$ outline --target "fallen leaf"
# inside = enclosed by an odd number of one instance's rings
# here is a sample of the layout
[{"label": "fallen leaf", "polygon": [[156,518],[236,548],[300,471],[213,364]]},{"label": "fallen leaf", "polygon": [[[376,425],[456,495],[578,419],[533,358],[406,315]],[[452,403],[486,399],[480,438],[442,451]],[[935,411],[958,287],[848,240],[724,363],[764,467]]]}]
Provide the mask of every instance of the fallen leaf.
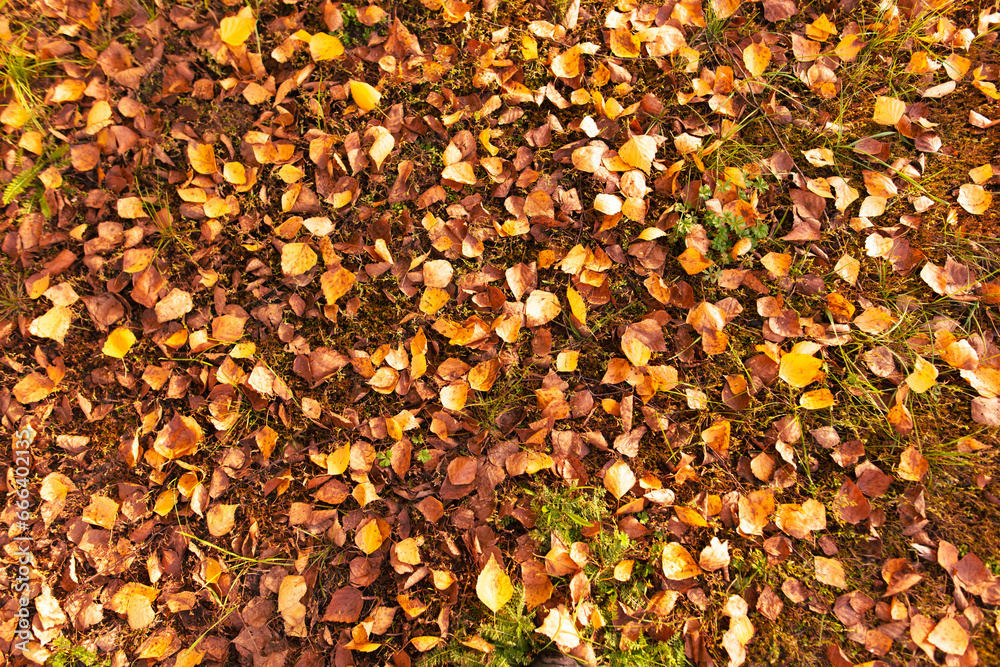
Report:
[{"label": "fallen leaf", "polygon": [[635,486],[637,479],[628,464],[620,460],[612,464],[605,473],[604,482],[604,486],[618,501]]},{"label": "fallen leaf", "polygon": [[878,124],[893,126],[898,123],[906,109],[906,104],[902,101],[896,98],[883,96],[878,96],[875,103],[873,117],[873,121]]},{"label": "fallen leaf", "polygon": [[255,21],[252,11],[249,7],[243,7],[237,15],[223,18],[220,23],[220,39],[225,43],[231,46],[236,47],[242,46],[253,32],[255,27]]},{"label": "fallen leaf", "polygon": [[747,46],[743,52],[743,62],[751,76],[756,77],[762,75],[771,61],[772,55],[770,49],[764,44],[754,42]]},{"label": "fallen leaf", "polygon": [[341,57],[344,52],[344,48],[338,37],[325,33],[317,33],[310,38],[309,45],[310,54],[313,60],[317,62],[336,59]]},{"label": "fallen leaf", "polygon": [[980,185],[972,184],[963,184],[959,189],[958,203],[968,212],[975,215],[982,215],[988,210],[992,202],[992,194]]},{"label": "fallen leaf", "polygon": [[308,631],[305,625],[306,607],[301,601],[306,594],[308,587],[305,577],[298,575],[286,575],[279,586],[277,608],[285,624],[285,630],[288,635],[298,637],[303,637],[307,635]]},{"label": "fallen leaf", "polygon": [[937,384],[938,371],[935,366],[926,361],[923,357],[918,356],[915,361],[915,369],[906,378],[907,385],[916,393],[924,393]]},{"label": "fallen leaf", "polygon": [[298,276],[310,270],[316,265],[318,257],[313,249],[306,243],[288,243],[282,248],[281,261],[282,273],[287,276]]},{"label": "fallen leaf", "polygon": [[529,295],[525,303],[525,314],[527,327],[537,327],[547,323],[552,320],[560,314],[562,310],[557,296],[549,292],[542,290],[533,290]]},{"label": "fallen leaf", "polygon": [[62,345],[73,318],[72,310],[67,306],[55,305],[43,315],[33,320],[29,326],[29,332],[33,335],[54,340]]},{"label": "fallen leaf", "polygon": [[847,589],[846,575],[841,561],[834,559],[814,556],[816,579],[821,583],[843,589]]},{"label": "fallen leaf", "polygon": [[681,544],[674,542],[665,544],[661,559],[664,575],[669,580],[682,580],[702,575],[702,569],[697,565],[689,552]]},{"label": "fallen leaf", "polygon": [[353,100],[362,113],[366,113],[379,106],[381,95],[374,87],[364,82],[354,80],[350,80],[349,84]]},{"label": "fallen leaf", "polygon": [[113,358],[122,359],[128,353],[132,346],[137,341],[135,336],[128,328],[120,327],[114,330],[106,340],[102,349],[103,354]]},{"label": "fallen leaf", "polygon": [[953,617],[944,617],[929,634],[926,639],[931,644],[935,646],[946,654],[958,656],[965,654],[969,643],[969,634]]},{"label": "fallen leaf", "polygon": [[494,613],[498,612],[513,596],[514,590],[511,580],[497,562],[492,553],[487,564],[477,577],[476,591],[478,598]]}]

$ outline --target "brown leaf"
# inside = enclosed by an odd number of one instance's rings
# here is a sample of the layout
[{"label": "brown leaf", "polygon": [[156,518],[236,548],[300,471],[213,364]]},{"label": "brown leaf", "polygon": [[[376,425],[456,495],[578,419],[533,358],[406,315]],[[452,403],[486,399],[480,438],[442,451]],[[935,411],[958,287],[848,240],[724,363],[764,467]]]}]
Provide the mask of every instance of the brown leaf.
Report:
[{"label": "brown leaf", "polygon": [[900,463],[898,470],[899,476],[903,479],[910,481],[918,482],[922,480],[929,470],[929,464],[925,457],[912,444],[901,454]]},{"label": "brown leaf", "polygon": [[170,422],[158,433],[153,445],[154,450],[166,459],[171,460],[195,453],[204,437],[202,429],[194,418],[185,416],[175,412]]},{"label": "brown leaf", "polygon": [[348,623],[356,623],[360,618],[363,607],[362,594],[360,590],[351,586],[345,586],[334,592],[330,597],[329,603],[321,620],[325,622]]}]

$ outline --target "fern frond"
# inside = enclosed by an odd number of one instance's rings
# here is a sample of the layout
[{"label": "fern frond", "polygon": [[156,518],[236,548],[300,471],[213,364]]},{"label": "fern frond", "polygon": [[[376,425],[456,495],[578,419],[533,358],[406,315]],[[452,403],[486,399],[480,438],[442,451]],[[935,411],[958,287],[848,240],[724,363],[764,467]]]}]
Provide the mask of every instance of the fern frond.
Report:
[{"label": "fern frond", "polygon": [[4,192],[3,199],[3,204],[7,205],[17,197],[32,183],[43,168],[43,164],[40,161],[31,168],[23,171],[16,176],[8,185]]}]

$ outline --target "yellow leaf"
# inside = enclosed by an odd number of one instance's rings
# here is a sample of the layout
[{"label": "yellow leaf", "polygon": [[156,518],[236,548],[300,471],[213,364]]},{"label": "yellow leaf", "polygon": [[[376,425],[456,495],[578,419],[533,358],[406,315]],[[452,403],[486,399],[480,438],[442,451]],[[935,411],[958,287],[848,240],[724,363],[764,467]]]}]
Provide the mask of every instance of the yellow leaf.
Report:
[{"label": "yellow leaf", "polygon": [[176,489],[167,489],[158,495],[153,511],[162,517],[167,515],[172,511],[176,504],[179,494]]},{"label": "yellow leaf", "polygon": [[434,314],[446,304],[450,298],[449,294],[446,290],[438,288],[428,288],[424,293],[421,298],[419,305],[420,310],[425,314],[430,315]]},{"label": "yellow leaf", "polygon": [[321,61],[337,59],[343,55],[344,51],[344,47],[337,37],[326,33],[317,33],[311,37],[309,44],[310,54],[314,61]]},{"label": "yellow leaf", "polygon": [[626,462],[618,460],[608,468],[605,474],[604,481],[605,488],[610,492],[619,500],[632,489],[637,480],[635,475]]},{"label": "yellow leaf", "polygon": [[779,369],[779,376],[787,383],[793,387],[802,388],[813,382],[823,380],[824,374],[821,370],[824,361],[802,353],[790,352],[781,357]]},{"label": "yellow leaf", "polygon": [[328,304],[332,304],[351,289],[356,281],[356,277],[354,273],[344,268],[341,268],[336,271],[326,271],[320,278],[321,287]]},{"label": "yellow leaf", "polygon": [[395,145],[395,141],[389,130],[381,126],[375,126],[369,130],[375,137],[373,144],[369,150],[369,154],[375,163],[376,169],[380,170],[383,162],[392,151]]},{"label": "yellow leaf", "polygon": [[567,287],[567,299],[569,303],[572,316],[582,325],[586,326],[587,311],[586,304],[582,296],[573,287]]},{"label": "yellow leaf", "polygon": [[224,164],[223,174],[226,182],[236,185],[244,185],[247,181],[247,175],[245,167],[241,163],[235,162],[228,162]]},{"label": "yellow leaf", "polygon": [[352,98],[359,109],[365,114],[378,106],[382,95],[373,87],[365,82],[350,80],[349,82]]},{"label": "yellow leaf", "polygon": [[975,215],[981,215],[987,211],[992,201],[992,194],[979,185],[973,184],[963,184],[959,190],[958,203],[968,212]]},{"label": "yellow leaf", "polygon": [[914,371],[906,377],[906,383],[915,393],[924,393],[936,384],[936,379],[938,375],[938,371],[935,366],[926,361],[923,357],[917,356]]},{"label": "yellow leaf", "polygon": [[653,137],[646,135],[633,135],[622,147],[619,152],[619,156],[626,164],[637,169],[640,169],[648,174],[650,170],[652,161],[655,157],[657,148],[656,141]]},{"label": "yellow leaf", "polygon": [[106,356],[121,359],[127,354],[132,346],[136,341],[136,337],[128,328],[122,327],[118,327],[110,334],[103,347],[102,351]]},{"label": "yellow leaf", "polygon": [[667,580],[681,580],[691,578],[702,574],[702,570],[698,566],[689,552],[682,545],[672,542],[665,545],[662,555],[662,567]]},{"label": "yellow leaf", "polygon": [[281,265],[283,274],[287,276],[295,276],[300,275],[308,271],[315,266],[317,260],[317,256],[315,252],[307,243],[288,243],[282,249]]},{"label": "yellow leaf", "polygon": [[235,16],[227,17],[222,19],[220,23],[220,37],[223,42],[231,46],[237,47],[243,44],[249,37],[253,31],[255,26],[255,22],[252,11],[249,7],[245,7]]},{"label": "yellow leaf", "polygon": [[560,352],[557,357],[556,366],[556,370],[559,372],[574,372],[578,366],[579,352],[574,350],[566,350]]},{"label": "yellow leaf", "polygon": [[766,45],[758,43],[752,43],[743,51],[743,58],[744,64],[751,75],[755,77],[760,76],[767,69],[772,57],[771,51]]},{"label": "yellow leaf", "polygon": [[494,646],[479,636],[477,635],[464,639],[460,639],[459,642],[465,646],[487,654],[494,650]]},{"label": "yellow leaf", "polygon": [[468,185],[475,185],[477,181],[472,163],[462,161],[446,166],[442,172],[442,177],[449,180]]},{"label": "yellow leaf", "polygon": [[438,646],[443,641],[441,638],[433,636],[419,636],[411,639],[411,642],[416,649],[420,652],[426,652]]},{"label": "yellow leaf", "polygon": [[491,133],[489,129],[485,129],[481,131],[479,136],[480,142],[484,149],[488,151],[491,156],[496,156],[500,149],[491,143]]},{"label": "yellow leaf", "polygon": [[72,317],[71,307],[55,305],[43,315],[33,320],[29,326],[29,332],[33,335],[52,339],[63,345],[65,336],[68,332]]},{"label": "yellow leaf", "polygon": [[476,391],[490,391],[498,376],[501,364],[499,358],[493,358],[478,364],[468,372],[468,381],[472,389]]},{"label": "yellow leaf", "polygon": [[800,398],[800,404],[804,409],[813,410],[823,409],[834,405],[836,401],[831,391],[826,388],[805,392]]},{"label": "yellow leaf", "polygon": [[892,97],[878,96],[874,107],[873,122],[884,125],[893,126],[899,121],[906,109],[906,105],[903,101]]},{"label": "yellow leaf", "polygon": [[561,78],[574,78],[580,75],[581,71],[581,47],[577,45],[554,57],[551,66],[554,75]]},{"label": "yellow leaf", "polygon": [[521,46],[522,57],[527,61],[533,60],[538,58],[538,51],[537,42],[533,36],[527,33],[526,32],[522,38],[522,48]]},{"label": "yellow leaf", "polygon": [[547,323],[557,317],[561,311],[561,306],[557,296],[549,292],[542,290],[533,290],[529,295],[525,303],[525,313],[527,326],[532,327],[540,326]]},{"label": "yellow leaf", "polygon": [[349,443],[345,443],[333,452],[327,455],[326,461],[327,473],[333,475],[339,475],[345,472],[349,465],[351,447]]},{"label": "yellow leaf", "polygon": [[356,533],[355,542],[359,549],[367,555],[372,553],[379,549],[384,540],[382,533],[377,521],[373,519],[364,524]]},{"label": "yellow leaf", "polygon": [[188,158],[192,168],[199,174],[211,175],[217,172],[217,165],[213,146],[206,144],[189,143],[187,149]]},{"label": "yellow leaf", "polygon": [[478,576],[476,588],[477,596],[494,613],[498,612],[513,596],[514,590],[511,580],[501,567],[497,563],[494,557],[491,553],[489,561]]},{"label": "yellow leaf", "polygon": [[699,512],[691,508],[682,506],[675,506],[674,509],[679,519],[684,523],[690,526],[699,527],[708,527],[709,524]]},{"label": "yellow leaf", "polygon": [[616,28],[611,32],[610,41],[610,45],[612,52],[616,57],[625,58],[634,58],[640,55],[641,44],[638,38],[634,35],[626,28]]}]

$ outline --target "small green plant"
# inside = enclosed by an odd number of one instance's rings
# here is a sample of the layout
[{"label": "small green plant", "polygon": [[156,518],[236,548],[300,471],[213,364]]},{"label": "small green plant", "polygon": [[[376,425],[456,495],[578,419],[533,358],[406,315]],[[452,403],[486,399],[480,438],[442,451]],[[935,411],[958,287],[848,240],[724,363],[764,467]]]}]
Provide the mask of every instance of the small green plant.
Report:
[{"label": "small green plant", "polygon": [[44,664],[48,667],[103,667],[110,664],[110,658],[102,659],[95,653],[90,651],[81,645],[72,646],[66,638],[60,637],[53,642],[53,648],[59,649],[49,657]]},{"label": "small green plant", "polygon": [[499,612],[478,627],[475,633],[494,646],[494,650],[486,655],[465,646],[458,641],[453,639],[448,645],[425,656],[421,662],[426,667],[448,666],[465,667],[477,667],[484,665],[491,667],[520,667],[528,664],[541,647],[540,635],[534,632],[536,625],[531,614],[526,610],[523,587],[518,586],[511,600]]},{"label": "small green plant", "polygon": [[[63,144],[50,153],[43,153],[32,167],[24,169],[13,178],[4,191],[2,204],[6,205],[21,195],[25,190],[34,185],[39,174],[46,168],[52,164],[61,169],[70,160],[65,156],[68,146]],[[21,208],[24,213],[29,213],[37,202],[40,206],[41,210],[46,218],[51,217],[51,212],[41,190],[37,192],[25,202],[21,202]],[[23,156],[19,153],[17,157],[19,163]]]},{"label": "small green plant", "polygon": [[380,467],[385,468],[389,468],[391,465],[391,451],[387,450],[377,452],[376,457],[376,462]]},{"label": "small green plant", "polygon": [[553,533],[567,543],[580,541],[582,529],[594,525],[610,512],[604,498],[605,493],[603,489],[590,487],[566,487],[558,488],[543,486],[538,491],[526,490],[526,493],[533,495],[532,508],[536,516],[536,529],[540,540],[547,540]]},{"label": "small green plant", "polygon": [[[696,224],[701,223],[710,239],[710,245],[714,255],[724,263],[731,261],[730,252],[739,239],[750,239],[751,249],[767,236],[768,226],[762,221],[758,221],[754,224],[748,225],[739,216],[732,212],[726,212],[721,215],[704,208],[699,221],[699,213],[694,207],[682,202],[678,202],[673,206],[679,217],[675,230],[675,240],[682,240],[691,232]],[[703,203],[712,197],[711,189],[705,184],[699,188],[698,196]],[[765,192],[768,186],[763,179],[756,178],[750,180],[750,187]],[[746,200],[746,194],[740,193],[741,198]]]},{"label": "small green plant", "polygon": [[628,650],[616,650],[604,654],[605,664],[609,667],[686,667],[689,663],[684,652],[683,637],[681,633],[676,633],[666,642],[650,642],[644,635],[640,635],[637,641],[630,643]]},{"label": "small green plant", "polygon": [[423,448],[417,452],[416,457],[418,461],[422,464],[428,463],[431,459],[432,455],[429,449]]}]

